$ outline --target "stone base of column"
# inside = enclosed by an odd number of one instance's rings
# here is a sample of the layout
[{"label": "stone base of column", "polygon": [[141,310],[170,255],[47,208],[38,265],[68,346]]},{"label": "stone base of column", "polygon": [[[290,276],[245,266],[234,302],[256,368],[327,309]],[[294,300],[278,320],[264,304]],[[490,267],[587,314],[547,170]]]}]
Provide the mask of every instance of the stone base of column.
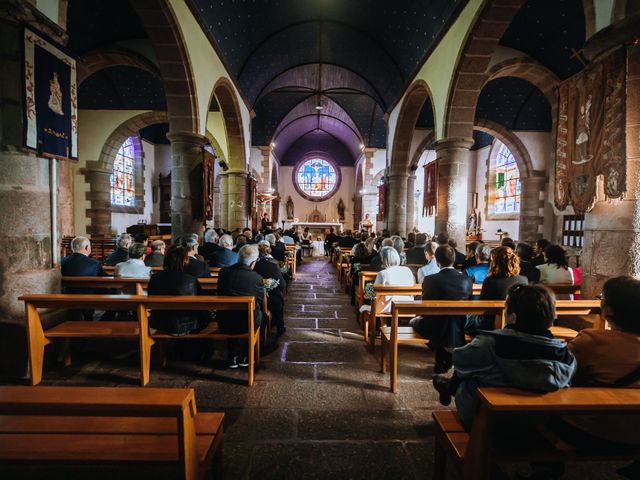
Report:
[{"label": "stone base of column", "polygon": [[204,220],[203,215],[202,169],[203,153],[203,147],[207,140],[204,136],[190,132],[170,132],[167,136],[171,143],[172,159],[171,186],[171,210],[172,236],[174,241],[185,234],[201,232]]}]

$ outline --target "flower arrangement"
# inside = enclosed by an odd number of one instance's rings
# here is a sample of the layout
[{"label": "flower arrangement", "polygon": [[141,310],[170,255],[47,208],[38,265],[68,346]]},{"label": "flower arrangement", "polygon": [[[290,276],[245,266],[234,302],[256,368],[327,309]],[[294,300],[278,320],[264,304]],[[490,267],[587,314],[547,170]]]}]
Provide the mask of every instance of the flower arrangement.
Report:
[{"label": "flower arrangement", "polygon": [[287,265],[285,263],[281,262],[280,263],[280,270],[283,275],[285,275],[289,273],[289,269]]},{"label": "flower arrangement", "polygon": [[374,283],[368,282],[364,285],[364,298],[368,300],[370,300],[374,299],[376,295],[375,292],[373,284]]},{"label": "flower arrangement", "polygon": [[357,273],[361,271],[361,264],[359,263],[353,263],[350,270],[352,274],[353,274]]},{"label": "flower arrangement", "polygon": [[271,278],[265,278],[267,279],[263,279],[263,281],[264,287],[267,293],[268,296],[269,292],[273,290],[279,286],[279,280]]}]

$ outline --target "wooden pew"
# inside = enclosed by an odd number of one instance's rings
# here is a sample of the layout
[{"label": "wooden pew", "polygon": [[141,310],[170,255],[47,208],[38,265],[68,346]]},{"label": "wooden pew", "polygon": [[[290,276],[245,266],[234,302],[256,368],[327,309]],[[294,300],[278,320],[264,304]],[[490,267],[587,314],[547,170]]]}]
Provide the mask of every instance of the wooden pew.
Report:
[{"label": "wooden pew", "polygon": [[[110,275],[114,275],[115,271],[115,266],[103,265],[102,267],[105,273],[109,274]],[[209,268],[212,276],[217,275],[221,269],[221,267],[212,267],[210,266]],[[164,268],[160,266],[156,267],[151,267],[151,271],[153,272],[158,271],[162,271]]]},{"label": "wooden pew", "polygon": [[159,388],[37,387],[0,387],[0,463],[27,462],[31,465],[61,462],[92,464],[120,463],[126,465],[133,462],[161,464],[178,471],[178,478],[189,480],[201,480],[212,467],[215,474],[221,474],[224,413],[197,413],[193,388]]},{"label": "wooden pew", "polygon": [[369,346],[372,353],[375,353],[375,341],[378,332],[377,325],[377,320],[391,320],[391,312],[385,313],[381,313],[386,296],[419,296],[422,292],[422,287],[419,283],[409,286],[390,285],[374,284],[374,289],[376,297],[372,300],[370,312],[364,312],[363,316],[364,330],[364,340]]},{"label": "wooden pew", "polygon": [[[140,382],[143,387],[149,382],[151,349],[158,339],[209,339],[214,340],[243,339],[248,342],[249,365],[248,372],[248,384],[253,386],[255,365],[259,365],[260,355],[259,329],[253,329],[255,298],[251,297],[233,296],[167,296],[113,295],[51,294],[23,295],[18,299],[25,302],[30,375],[31,384],[36,385],[41,382],[45,347],[57,338],[67,339],[74,338],[105,338],[116,337],[137,339],[140,347]],[[235,335],[221,333],[215,322],[211,324],[201,332],[177,337],[160,332],[151,333],[148,324],[148,310],[152,310],[233,311],[246,313],[248,321],[248,333]],[[137,311],[137,321],[113,321],[105,322],[65,321],[44,331],[38,310],[42,308],[67,309],[87,309],[88,307],[100,310],[121,311]],[[65,364],[70,363],[70,358],[65,358]]]},{"label": "wooden pew", "polygon": [[356,310],[358,315],[358,322],[362,328],[363,326],[362,320],[361,318],[360,307],[365,304],[364,292],[364,288],[367,283],[373,283],[376,277],[378,272],[361,270],[359,273],[359,281],[358,286],[356,290],[355,301]]},{"label": "wooden pew", "polygon": [[[591,415],[614,414],[619,415],[640,415],[640,389],[592,388],[566,388],[552,393],[536,393],[507,388],[483,388],[478,390],[477,410],[470,432],[465,431],[454,411],[443,410],[432,413],[436,428],[435,444],[434,479],[444,480],[446,476],[446,462],[449,458],[465,480],[490,480],[490,466],[496,462],[524,462],[613,461],[636,460],[640,455],[640,445],[613,449],[593,445],[587,452],[562,442],[554,442],[551,437],[530,429],[518,435],[517,424],[509,423],[509,433],[497,426],[500,421],[507,421],[516,415],[534,424],[536,419],[540,419],[541,426],[549,416],[582,414]],[[506,434],[515,441],[505,439]]]},{"label": "wooden pew", "polygon": [[297,262],[296,255],[297,249],[296,245],[285,245],[285,255],[286,253],[285,263],[289,268],[291,273],[291,277],[292,281],[295,277],[297,272]]},{"label": "wooden pew", "polygon": [[[136,295],[144,295],[150,279],[144,278],[134,278],[114,277],[110,276],[104,277],[72,277],[64,276],[61,280],[61,284],[63,288],[93,288],[116,289],[129,293],[134,291]],[[209,294],[214,294],[217,290],[218,278],[217,275],[210,278],[199,278],[197,279],[202,289]]]},{"label": "wooden pew", "polygon": [[[391,314],[391,322],[389,327],[380,327],[382,349],[381,347],[380,370],[384,374],[386,367],[387,350],[389,355],[390,387],[392,392],[397,392],[397,378],[398,344],[426,344],[428,340],[421,336],[411,327],[399,327],[399,318],[412,318],[416,316],[435,316],[444,315],[451,316],[474,315],[490,315],[495,317],[494,328],[499,330],[505,326],[505,301],[472,300],[470,301],[433,301],[393,302]],[[595,300],[557,300],[556,305],[556,316],[595,315],[600,316],[600,302]],[[552,326],[551,330],[555,337],[565,340],[569,340],[578,335],[576,331],[563,327]]]}]

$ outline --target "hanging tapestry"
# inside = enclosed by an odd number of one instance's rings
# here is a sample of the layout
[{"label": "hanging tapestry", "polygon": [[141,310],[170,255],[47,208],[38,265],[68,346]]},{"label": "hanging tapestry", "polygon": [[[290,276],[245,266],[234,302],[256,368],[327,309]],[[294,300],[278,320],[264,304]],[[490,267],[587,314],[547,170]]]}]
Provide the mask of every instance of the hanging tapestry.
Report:
[{"label": "hanging tapestry", "polygon": [[378,184],[378,206],[377,221],[383,221],[385,212],[385,183]]},{"label": "hanging tapestry", "polygon": [[203,207],[204,221],[213,220],[214,204],[214,175],[215,155],[205,150],[203,158],[203,173],[202,177]]},{"label": "hanging tapestry", "polygon": [[625,100],[626,52],[621,48],[601,61],[562,83],[559,89],[559,107],[557,127],[556,165],[555,182],[555,204],[561,211],[571,204],[578,215],[587,212],[594,206],[596,198],[596,179],[598,175],[604,175],[605,193],[610,198],[619,198],[626,191],[626,153],[624,137],[625,119]]},{"label": "hanging tapestry", "polygon": [[423,209],[422,216],[432,216],[436,214],[437,204],[437,183],[438,179],[437,166],[437,160],[423,166],[424,170],[424,182]]},{"label": "hanging tapestry", "polygon": [[40,155],[68,159],[77,159],[77,97],[76,60],[63,49],[32,30],[25,28],[24,33],[24,94],[23,98],[24,112],[24,147],[36,150]]}]

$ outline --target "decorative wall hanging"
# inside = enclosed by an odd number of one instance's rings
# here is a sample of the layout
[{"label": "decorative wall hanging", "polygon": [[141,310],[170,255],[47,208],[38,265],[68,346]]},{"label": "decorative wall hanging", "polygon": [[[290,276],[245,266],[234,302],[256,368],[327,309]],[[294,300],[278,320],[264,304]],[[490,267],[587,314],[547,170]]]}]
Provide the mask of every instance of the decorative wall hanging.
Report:
[{"label": "decorative wall hanging", "polygon": [[562,83],[559,89],[559,104],[557,132],[555,187],[555,204],[561,211],[571,204],[578,215],[590,211],[596,200],[596,179],[598,175],[604,175],[605,193],[609,198],[619,198],[626,190],[625,105],[626,53],[625,49],[619,49],[601,61]]},{"label": "decorative wall hanging", "polygon": [[434,161],[424,165],[424,184],[423,207],[423,216],[432,216],[436,214],[437,206],[437,184],[438,180],[437,161]]},{"label": "decorative wall hanging", "polygon": [[213,219],[214,204],[214,166],[216,157],[205,149],[203,160],[202,190],[203,194],[203,211],[204,221],[211,220]]},{"label": "decorative wall hanging", "polygon": [[378,185],[378,208],[377,221],[383,221],[385,212],[385,206],[386,186],[384,182]]},{"label": "decorative wall hanging", "polygon": [[77,94],[76,61],[63,47],[53,43],[43,35],[25,27],[24,32],[24,89],[23,93],[24,117],[24,146],[37,151],[42,156],[77,160]]}]

